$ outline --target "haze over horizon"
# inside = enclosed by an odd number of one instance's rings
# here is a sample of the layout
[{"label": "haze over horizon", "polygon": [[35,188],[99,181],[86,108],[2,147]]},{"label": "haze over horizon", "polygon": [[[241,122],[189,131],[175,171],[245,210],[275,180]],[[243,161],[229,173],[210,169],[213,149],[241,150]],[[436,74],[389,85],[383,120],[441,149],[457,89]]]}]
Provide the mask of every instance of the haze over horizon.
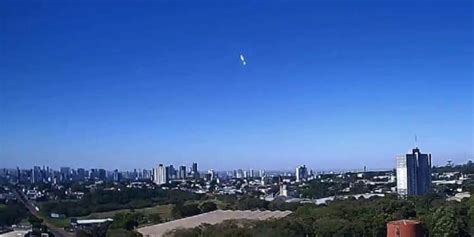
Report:
[{"label": "haze over horizon", "polygon": [[[151,168],[159,164],[189,165],[195,161],[203,169],[229,170],[239,168],[268,169],[291,169],[302,163],[315,170],[375,168],[394,168],[395,157],[413,148],[416,133],[421,151],[431,153],[435,165],[445,164],[448,159],[460,164],[474,158],[473,77],[473,34],[472,1],[374,1],[304,1],[300,2],[278,1],[265,2],[245,1],[216,2],[146,1],[133,2],[119,1],[112,8],[108,2],[8,1],[0,2],[0,151],[1,167],[30,167],[40,165],[116,169]],[[245,56],[245,66],[241,61],[241,54]]]}]

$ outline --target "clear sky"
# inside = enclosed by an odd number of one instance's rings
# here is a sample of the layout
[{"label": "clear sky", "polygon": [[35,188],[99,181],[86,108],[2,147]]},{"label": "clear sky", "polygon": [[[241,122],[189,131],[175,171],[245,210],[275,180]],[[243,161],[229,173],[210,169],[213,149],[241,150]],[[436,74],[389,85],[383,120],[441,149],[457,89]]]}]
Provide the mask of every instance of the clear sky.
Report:
[{"label": "clear sky", "polygon": [[[0,167],[30,167],[34,165],[117,168],[121,169],[150,168],[159,163],[181,165],[197,161],[202,169],[262,168],[271,169],[293,169],[296,165],[305,164],[313,169],[394,167],[395,156],[406,152],[413,147],[416,133],[420,150],[432,153],[434,164],[443,164],[449,159],[461,163],[473,157],[473,1],[160,1],[7,1],[0,1]],[[239,56],[242,52],[248,65],[242,66]]]}]

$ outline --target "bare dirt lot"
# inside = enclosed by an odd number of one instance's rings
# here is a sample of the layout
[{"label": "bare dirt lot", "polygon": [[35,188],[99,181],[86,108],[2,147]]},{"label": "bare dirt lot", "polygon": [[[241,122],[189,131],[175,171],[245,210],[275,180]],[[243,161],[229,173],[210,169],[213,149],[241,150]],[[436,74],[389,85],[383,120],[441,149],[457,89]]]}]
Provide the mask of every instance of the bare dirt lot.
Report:
[{"label": "bare dirt lot", "polygon": [[264,220],[272,218],[281,218],[291,214],[291,211],[243,211],[221,210],[216,210],[216,211],[205,213],[198,215],[168,222],[140,228],[137,230],[145,237],[160,237],[164,235],[167,231],[172,230],[178,228],[192,228],[200,225],[205,223],[210,224],[216,224],[221,222],[225,220],[236,219],[260,220]]}]

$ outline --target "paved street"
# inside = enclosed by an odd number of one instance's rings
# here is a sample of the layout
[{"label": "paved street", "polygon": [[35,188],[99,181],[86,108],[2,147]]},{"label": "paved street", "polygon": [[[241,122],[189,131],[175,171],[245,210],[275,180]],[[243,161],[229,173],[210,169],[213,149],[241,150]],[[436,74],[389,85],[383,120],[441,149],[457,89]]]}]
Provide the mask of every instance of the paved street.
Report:
[{"label": "paved street", "polygon": [[59,228],[55,226],[46,219],[42,218],[41,216],[36,209],[34,204],[26,198],[26,196],[21,192],[15,189],[12,189],[18,200],[22,202],[29,212],[38,218],[43,219],[43,224],[47,226],[49,231],[57,237],[65,237],[74,236],[74,234],[66,231],[63,229]]}]

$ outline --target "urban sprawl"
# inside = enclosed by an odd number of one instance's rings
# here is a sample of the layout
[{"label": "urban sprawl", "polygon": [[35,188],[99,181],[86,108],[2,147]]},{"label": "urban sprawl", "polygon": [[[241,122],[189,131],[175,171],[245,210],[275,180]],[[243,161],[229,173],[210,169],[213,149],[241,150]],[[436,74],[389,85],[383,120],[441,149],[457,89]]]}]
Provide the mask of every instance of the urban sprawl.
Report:
[{"label": "urban sprawl", "polygon": [[[2,208],[6,209],[12,206],[26,210],[17,213],[15,217],[2,219],[1,233],[41,233],[47,236],[85,236],[102,231],[109,236],[111,231],[123,231],[145,236],[178,236],[181,228],[195,228],[205,223],[222,225],[221,221],[241,219],[264,221],[289,218],[301,212],[298,207],[312,205],[316,208],[330,208],[333,203],[366,200],[408,200],[412,197],[438,195],[446,202],[461,203],[470,198],[472,186],[473,166],[471,162],[456,166],[450,162],[444,166],[432,167],[430,154],[422,153],[417,146],[405,154],[395,157],[395,168],[388,170],[370,170],[365,167],[358,171],[332,172],[313,171],[304,165],[298,165],[293,172],[246,169],[238,169],[231,171],[199,170],[197,163],[192,163],[191,167],[160,164],[150,169],[137,169],[127,171],[62,167],[58,170],[43,166],[36,166],[31,169],[18,168],[14,169],[4,168],[0,170],[1,185],[0,198]],[[427,232],[424,221],[419,218],[417,213],[411,215],[404,213],[398,219],[393,216],[386,218],[386,228],[380,231],[381,235],[394,236],[401,231]],[[251,212],[237,212],[246,210]]]}]

